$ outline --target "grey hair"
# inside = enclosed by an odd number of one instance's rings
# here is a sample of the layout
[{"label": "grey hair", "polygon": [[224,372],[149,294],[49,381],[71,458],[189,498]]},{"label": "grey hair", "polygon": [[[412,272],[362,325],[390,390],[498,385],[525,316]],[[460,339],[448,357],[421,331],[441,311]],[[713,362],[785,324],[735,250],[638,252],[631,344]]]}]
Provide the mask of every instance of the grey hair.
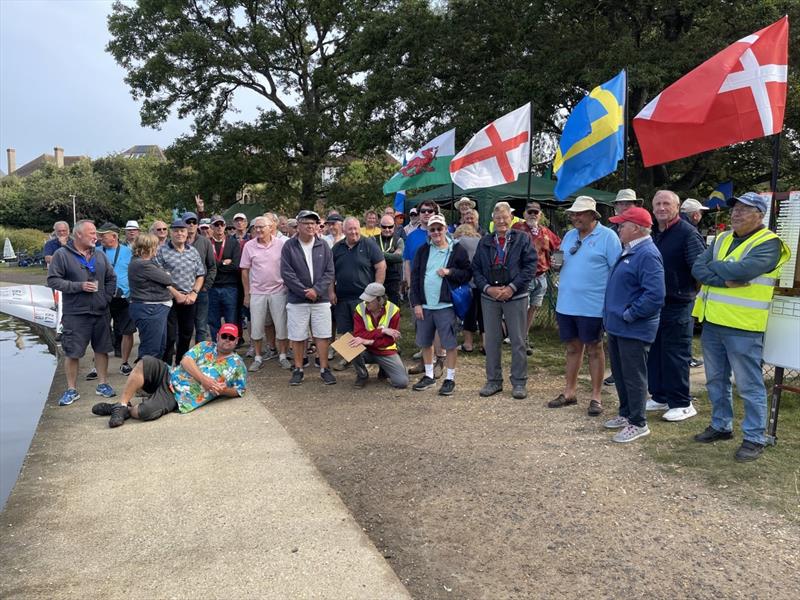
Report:
[{"label": "grey hair", "polygon": [[651,234],[651,228],[635,224],[638,233],[642,234],[644,236],[650,236]]},{"label": "grey hair", "polygon": [[494,208],[492,214],[494,215],[500,212],[506,212],[509,214],[513,214],[512,208],[508,202],[503,201],[497,203]]},{"label": "grey hair", "polygon": [[275,213],[271,212],[268,212],[264,213],[263,218],[270,220],[276,226],[279,222],[278,216]]},{"label": "grey hair", "polygon": [[660,194],[667,195],[678,205],[680,205],[680,199],[678,195],[673,191],[664,189],[665,190],[657,190],[653,197],[654,198]]},{"label": "grey hair", "polygon": [[343,223],[343,227],[347,226],[348,221],[354,221],[360,226],[358,227],[362,226],[360,221],[357,217],[349,216],[345,218]]},{"label": "grey hair", "polygon": [[66,221],[62,221],[64,220],[60,221],[56,221],[53,226],[53,230],[55,231],[55,230],[59,225],[63,225],[67,227],[69,230],[69,223]]},{"label": "grey hair", "polygon": [[78,221],[77,222],[72,230],[76,233],[82,233],[82,231],[85,225],[89,224],[94,225],[94,221],[89,219],[83,219]]}]

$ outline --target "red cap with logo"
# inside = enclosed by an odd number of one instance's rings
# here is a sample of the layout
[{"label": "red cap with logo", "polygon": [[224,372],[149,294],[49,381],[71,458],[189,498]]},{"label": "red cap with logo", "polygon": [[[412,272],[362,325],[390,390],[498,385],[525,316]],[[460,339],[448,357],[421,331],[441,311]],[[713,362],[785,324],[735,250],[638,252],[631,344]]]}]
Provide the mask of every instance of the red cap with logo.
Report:
[{"label": "red cap with logo", "polygon": [[233,323],[225,323],[220,327],[219,332],[221,334],[229,334],[235,337],[239,338],[239,330],[237,325]]}]

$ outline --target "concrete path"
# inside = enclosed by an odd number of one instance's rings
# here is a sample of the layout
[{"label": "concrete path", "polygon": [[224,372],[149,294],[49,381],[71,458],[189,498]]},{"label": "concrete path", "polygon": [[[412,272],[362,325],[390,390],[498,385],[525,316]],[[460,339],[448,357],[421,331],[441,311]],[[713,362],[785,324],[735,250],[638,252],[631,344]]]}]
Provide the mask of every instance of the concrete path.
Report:
[{"label": "concrete path", "polygon": [[[218,401],[187,415],[170,414],[150,424],[129,420],[121,429],[108,429],[107,418],[91,415],[90,408],[98,400],[92,383],[82,381],[90,362],[84,358],[78,388],[83,397],[69,408],[56,405],[65,384],[59,369],[20,478],[0,518],[0,598],[293,598],[372,599],[409,597],[404,587],[333,491],[271,413],[250,394],[242,399]],[[125,379],[117,371],[110,381],[120,391]],[[111,369],[118,369],[120,359],[111,359]]]}]

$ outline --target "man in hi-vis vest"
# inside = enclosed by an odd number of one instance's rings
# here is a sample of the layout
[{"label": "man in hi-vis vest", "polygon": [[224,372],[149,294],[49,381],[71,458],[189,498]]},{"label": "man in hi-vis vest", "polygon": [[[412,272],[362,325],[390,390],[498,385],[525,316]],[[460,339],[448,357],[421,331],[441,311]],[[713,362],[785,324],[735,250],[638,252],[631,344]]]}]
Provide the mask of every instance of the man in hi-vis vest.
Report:
[{"label": "man in hi-vis vest", "polygon": [[752,191],[738,197],[729,199],[732,230],[722,232],[697,260],[692,269],[692,276],[702,284],[692,315],[703,323],[702,342],[708,394],[712,405],[712,424],[693,439],[702,443],[731,439],[733,422],[732,371],[744,406],[744,417],[742,424],[743,441],[734,458],[740,462],[756,460],[764,452],[767,398],[761,367],[763,338],[774,288],[780,274],[780,267],[789,259],[790,251],[779,237],[762,224],[768,201]]}]

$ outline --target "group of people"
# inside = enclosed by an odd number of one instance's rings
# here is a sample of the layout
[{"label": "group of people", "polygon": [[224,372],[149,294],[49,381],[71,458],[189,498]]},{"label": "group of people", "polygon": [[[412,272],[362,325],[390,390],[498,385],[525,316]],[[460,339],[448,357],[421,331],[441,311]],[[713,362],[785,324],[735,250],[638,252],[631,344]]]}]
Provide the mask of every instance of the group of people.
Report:
[{"label": "group of people", "polygon": [[[460,219],[449,225],[436,202],[424,201],[410,211],[406,227],[391,208],[359,218],[303,210],[290,220],[269,212],[250,221],[240,212],[229,224],[219,214],[203,220],[190,211],[168,225],[158,220],[143,234],[134,220],[126,224],[124,244],[114,223],[77,222],[71,239],[67,223],[56,223],[48,254],[48,285],[64,293],[63,341],[68,387],[59,404],[75,401],[78,363],[90,341],[94,350],[98,396],[115,396],[107,381],[109,352],[118,352],[128,383],[120,403],[95,405],[95,414],[109,414],[114,427],[129,417],[150,419],[172,410],[190,411],[215,395],[235,395],[244,392],[247,371],[256,372],[271,358],[290,372],[289,385],[301,385],[313,361],[325,385],[335,384],[330,343],[338,335],[351,334],[350,346],[365,350],[350,363],[340,360],[334,370],[354,369],[358,389],[368,384],[367,362],[379,365],[378,375],[398,390],[409,386],[409,375],[422,375],[411,389],[423,391],[441,382],[437,393],[447,397],[455,392],[458,351],[473,352],[479,340],[486,357],[483,398],[503,392],[502,345],[511,344],[511,396],[527,398],[529,331],[545,295],[554,252],[563,249],[556,308],[559,335],[566,348],[565,389],[546,406],[556,408],[577,404],[577,379],[585,352],[593,385],[586,412],[592,417],[604,413],[600,392],[605,372],[604,337],[620,402],[618,415],[604,423],[616,442],[629,442],[649,434],[647,411],[661,411],[666,421],[680,421],[696,415],[689,388],[693,316],[703,323],[703,347],[712,413],[712,424],[695,439],[704,443],[732,437],[731,369],[745,403],[744,438],[737,460],[757,459],[765,443],[766,392],[760,373],[761,341],[775,277],[789,253],[784,243],[761,224],[767,201],[752,192],[731,200],[732,231],[721,234],[708,248],[696,228],[704,206],[663,189],[652,198],[654,221],[632,189],[618,192],[609,226],[603,225],[594,199],[580,195],[567,210],[572,227],[562,239],[542,223],[542,205],[530,201],[519,218],[508,202],[497,202],[485,231],[480,227],[475,202],[466,196],[454,204]],[[421,361],[407,370],[399,355],[400,305],[405,298],[410,305]],[[248,313],[252,361],[247,369],[235,349],[243,343],[241,327]],[[150,396],[143,408],[130,405],[139,388]],[[129,362],[135,330],[140,336],[135,368]]]}]

